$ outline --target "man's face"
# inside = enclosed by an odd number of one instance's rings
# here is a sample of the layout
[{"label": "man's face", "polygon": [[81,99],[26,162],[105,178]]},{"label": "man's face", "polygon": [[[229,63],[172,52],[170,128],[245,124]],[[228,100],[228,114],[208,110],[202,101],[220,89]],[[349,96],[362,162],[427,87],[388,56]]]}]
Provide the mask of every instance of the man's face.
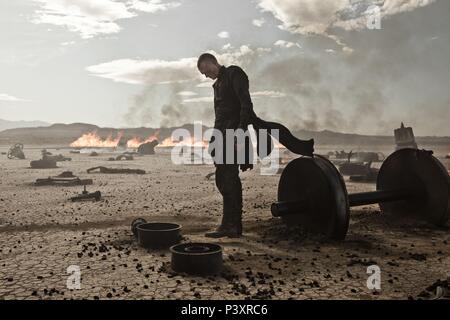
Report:
[{"label": "man's face", "polygon": [[200,74],[201,72],[204,76],[213,80],[217,79],[219,71],[219,66],[207,60],[200,63],[199,68]]}]

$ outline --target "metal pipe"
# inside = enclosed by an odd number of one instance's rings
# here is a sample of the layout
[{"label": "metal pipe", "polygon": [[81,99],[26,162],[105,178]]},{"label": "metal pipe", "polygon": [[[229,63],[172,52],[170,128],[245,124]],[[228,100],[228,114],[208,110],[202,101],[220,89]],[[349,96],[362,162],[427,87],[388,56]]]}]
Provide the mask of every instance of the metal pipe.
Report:
[{"label": "metal pipe", "polygon": [[[385,202],[404,200],[411,199],[419,197],[424,198],[424,193],[421,189],[415,188],[401,188],[403,189],[386,190],[382,190],[350,194],[348,197],[350,207]],[[296,201],[282,201],[271,204],[271,211],[273,216],[276,217],[293,214],[298,214],[310,212],[314,205],[309,202],[306,198]]]},{"label": "metal pipe", "polygon": [[401,188],[403,189],[387,190],[381,190],[369,192],[366,192],[349,194],[349,207],[385,202],[404,200],[410,199],[418,196],[422,194],[421,190],[414,188]]},{"label": "metal pipe", "polygon": [[298,214],[304,212],[306,212],[310,207],[310,206],[308,201],[304,199],[297,201],[284,201],[273,203],[271,206],[271,212],[274,217],[278,217],[291,214]]}]

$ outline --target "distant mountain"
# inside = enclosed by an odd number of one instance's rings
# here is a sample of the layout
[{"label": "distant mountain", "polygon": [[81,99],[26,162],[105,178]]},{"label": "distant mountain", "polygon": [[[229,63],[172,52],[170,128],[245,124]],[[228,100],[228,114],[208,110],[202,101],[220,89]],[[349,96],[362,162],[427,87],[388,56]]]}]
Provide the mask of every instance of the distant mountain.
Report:
[{"label": "distant mountain", "polygon": [[[170,136],[174,129],[179,128],[183,128],[193,133],[193,124],[187,124],[180,127],[162,128],[148,128],[144,127],[136,128],[102,128],[95,125],[82,123],[74,123],[70,124],[55,124],[47,126],[9,129],[0,132],[0,145],[8,145],[19,142],[24,144],[39,145],[69,146],[69,144],[77,139],[82,135],[89,132],[95,132],[104,139],[109,136],[116,137],[120,132],[122,135],[121,142],[137,137],[144,139],[155,134],[157,130],[160,141]],[[341,144],[358,146],[371,145],[395,145],[394,136],[378,136],[351,134],[335,132],[327,130],[321,131],[314,131],[300,130],[292,133],[302,139],[314,138],[316,144],[327,145],[337,145]],[[419,145],[443,145],[450,146],[450,137],[415,137]],[[208,129],[204,126],[203,130]]]},{"label": "distant mountain", "polygon": [[40,121],[13,121],[0,119],[0,132],[4,130],[16,128],[33,127],[40,127],[49,126],[50,124],[46,122]]},{"label": "distant mountain", "polygon": [[[331,131],[330,130],[316,131],[301,130],[293,132],[295,136],[305,138],[313,138],[316,144],[331,145],[336,144],[353,145],[357,146],[372,145],[395,145],[394,132],[391,136],[371,135],[367,135],[343,133]],[[426,136],[416,136],[415,138],[419,146],[424,145],[443,145],[450,146],[450,137]]]}]

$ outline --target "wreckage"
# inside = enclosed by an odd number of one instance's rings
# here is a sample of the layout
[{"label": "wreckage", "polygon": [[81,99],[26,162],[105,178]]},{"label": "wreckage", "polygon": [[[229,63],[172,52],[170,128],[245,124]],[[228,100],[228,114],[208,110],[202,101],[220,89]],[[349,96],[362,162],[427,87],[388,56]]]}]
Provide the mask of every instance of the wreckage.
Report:
[{"label": "wreckage", "polygon": [[10,148],[7,154],[7,158],[10,159],[25,159],[25,156],[23,150],[23,144],[19,143],[16,143],[15,145]]},{"label": "wreckage", "polygon": [[108,158],[108,161],[112,161],[129,160],[134,160],[134,157],[130,154],[120,154],[122,155],[118,155],[116,158],[112,157]]},{"label": "wreckage", "polygon": [[65,171],[58,175],[58,176],[39,179],[36,179],[35,183],[33,184],[36,186],[73,186],[88,185],[92,185],[94,180],[90,179],[81,179],[73,174],[71,171]]},{"label": "wreckage", "polygon": [[[342,175],[349,175],[351,181],[366,182],[372,182],[376,181],[379,169],[371,167],[373,162],[377,163],[381,163],[385,158],[384,154],[377,152],[356,152],[350,151],[347,155],[347,162],[341,163],[338,165],[339,171]],[[351,161],[352,157],[355,160]]]},{"label": "wreckage", "polygon": [[376,182],[378,176],[379,170],[378,168],[372,168],[371,166],[371,162],[367,164],[366,165],[366,172],[362,174],[358,174],[350,175],[349,180],[355,182]]},{"label": "wreckage", "polygon": [[57,155],[53,155],[45,149],[41,150],[42,155],[42,159],[38,160],[31,161],[30,164],[31,168],[57,168],[57,162],[62,161],[70,161],[73,159],[65,157],[61,154]]},{"label": "wreckage", "polygon": [[157,140],[153,140],[153,141],[141,144],[140,146],[139,144],[138,150],[137,150],[139,154],[144,155],[151,155],[155,154],[155,148],[158,144],[159,143]]},{"label": "wreckage", "polygon": [[101,192],[99,191],[97,191],[90,193],[86,190],[86,186],[84,186],[84,189],[81,194],[78,195],[70,198],[70,199],[72,202],[90,200],[99,201],[101,198]]},{"label": "wreckage", "polygon": [[45,149],[44,148],[41,152],[41,153],[43,157],[49,160],[53,160],[57,162],[67,161],[71,161],[72,159],[68,157],[63,156],[62,154],[54,155],[50,152],[49,152]]},{"label": "wreckage", "polygon": [[57,168],[57,161],[51,158],[46,158],[48,157],[44,155],[42,159],[38,160],[34,160],[30,162],[31,169],[32,168],[42,169],[53,168]]},{"label": "wreckage", "polygon": [[[146,174],[145,170],[137,169],[117,168],[109,168],[102,166],[96,166],[98,167],[94,167],[87,169],[87,173],[97,173],[116,174]],[[94,171],[99,170],[96,172]]]},{"label": "wreckage", "polygon": [[416,149],[418,148],[412,128],[413,127],[405,127],[402,121],[400,128],[394,130],[394,134],[396,146],[396,150],[402,149],[405,148],[411,148]]}]

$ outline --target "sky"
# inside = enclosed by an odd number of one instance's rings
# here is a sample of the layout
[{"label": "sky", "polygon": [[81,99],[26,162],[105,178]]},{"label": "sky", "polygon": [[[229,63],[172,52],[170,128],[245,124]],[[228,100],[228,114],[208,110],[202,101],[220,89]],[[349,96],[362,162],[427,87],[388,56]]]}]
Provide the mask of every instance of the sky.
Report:
[{"label": "sky", "polygon": [[10,120],[38,120],[54,123],[84,122],[106,127],[147,127],[176,126],[197,121],[212,126],[214,117],[211,81],[204,78],[196,68],[197,57],[204,52],[214,53],[222,65],[240,65],[248,73],[255,112],[265,120],[281,122],[292,129],[329,130],[352,133],[389,135],[402,122],[413,127],[416,135],[450,136],[450,0],[173,0],[0,0],[0,118]]}]

